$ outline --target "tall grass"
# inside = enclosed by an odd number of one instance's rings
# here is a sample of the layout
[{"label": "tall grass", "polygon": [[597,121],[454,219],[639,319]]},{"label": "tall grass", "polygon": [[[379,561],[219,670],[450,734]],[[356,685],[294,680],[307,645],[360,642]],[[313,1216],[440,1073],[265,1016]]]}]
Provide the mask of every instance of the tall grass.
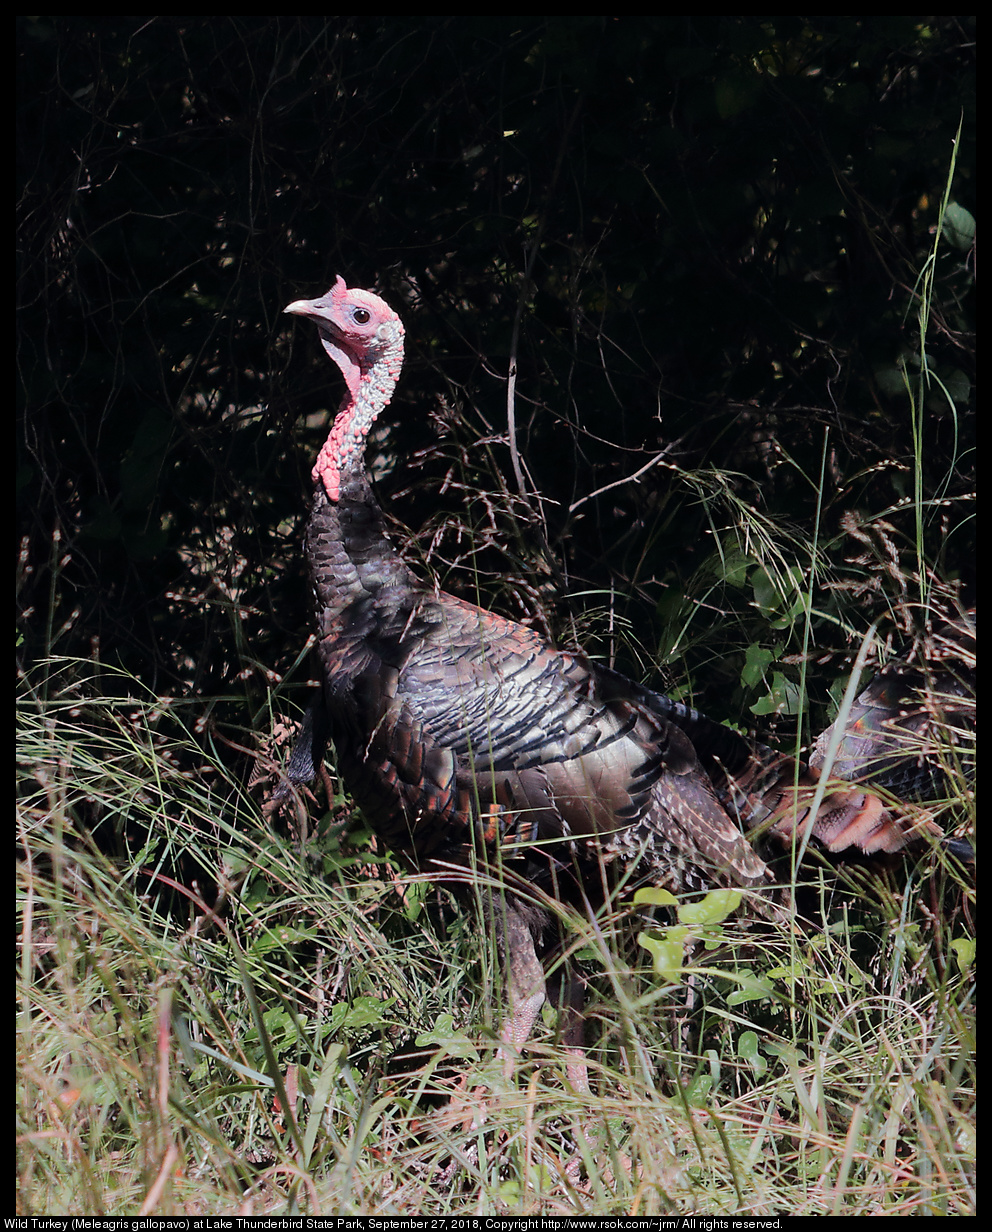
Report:
[{"label": "tall grass", "polygon": [[570,1089],[550,1012],[508,1084],[493,1057],[501,994],[496,959],[458,908],[348,840],[332,812],[304,848],[274,833],[231,769],[184,730],[182,714],[142,694],[137,684],[74,662],[44,664],[46,689],[26,688],[18,710],[18,1196],[23,1214],[618,1212],[965,1214],[972,1208],[974,1179],[974,1017],[970,887],[937,849],[909,868],[812,872],[800,892],[820,926],[796,933],[730,919],[703,931],[677,974],[652,966],[650,942],[667,928],[617,904],[594,923],[572,920],[575,951],[588,977],[588,1036],[593,1095]]}]

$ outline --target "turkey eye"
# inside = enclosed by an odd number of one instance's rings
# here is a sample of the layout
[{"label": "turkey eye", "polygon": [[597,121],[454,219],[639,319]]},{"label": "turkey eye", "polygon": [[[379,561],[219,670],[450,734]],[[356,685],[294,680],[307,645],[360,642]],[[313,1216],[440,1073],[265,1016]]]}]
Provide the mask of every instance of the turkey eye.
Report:
[{"label": "turkey eye", "polygon": [[368,310],[361,308],[354,310],[353,317],[357,324],[364,325],[371,319],[371,314]]}]

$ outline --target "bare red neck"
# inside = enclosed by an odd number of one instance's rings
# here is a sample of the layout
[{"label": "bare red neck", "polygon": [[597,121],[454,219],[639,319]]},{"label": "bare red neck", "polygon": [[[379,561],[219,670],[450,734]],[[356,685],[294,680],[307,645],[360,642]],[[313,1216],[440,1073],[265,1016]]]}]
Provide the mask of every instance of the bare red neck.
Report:
[{"label": "bare red neck", "polygon": [[325,348],[338,365],[348,386],[348,391],[340,407],[328,437],[318,455],[312,471],[314,482],[322,482],[328,497],[333,502],[340,500],[342,476],[363,466],[366,440],[372,425],[390,399],[401,371],[403,360],[403,329],[397,320],[396,336],[370,360],[365,357],[355,357],[339,347],[332,348],[325,343]]}]

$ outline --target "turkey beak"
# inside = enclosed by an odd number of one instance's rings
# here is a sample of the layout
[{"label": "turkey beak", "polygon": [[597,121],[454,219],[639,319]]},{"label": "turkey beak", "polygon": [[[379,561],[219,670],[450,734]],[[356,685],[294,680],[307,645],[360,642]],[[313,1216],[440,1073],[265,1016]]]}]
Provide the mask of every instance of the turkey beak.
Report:
[{"label": "turkey beak", "polygon": [[335,362],[341,363],[337,353],[339,349],[335,341],[339,332],[331,317],[329,307],[323,299],[294,301],[283,310],[285,314],[293,314],[313,320],[317,324],[321,341]]},{"label": "turkey beak", "polygon": [[284,314],[291,314],[312,317],[319,320],[325,319],[326,313],[320,300],[296,300],[283,309]]}]

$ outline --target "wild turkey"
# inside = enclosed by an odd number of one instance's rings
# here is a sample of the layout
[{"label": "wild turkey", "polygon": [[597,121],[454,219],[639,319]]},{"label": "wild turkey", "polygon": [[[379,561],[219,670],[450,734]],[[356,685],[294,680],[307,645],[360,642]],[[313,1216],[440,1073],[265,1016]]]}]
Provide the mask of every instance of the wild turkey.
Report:
[{"label": "wild turkey", "polygon": [[818,737],[809,764],[816,771],[826,764],[832,742],[836,747],[829,771],[834,777],[862,782],[904,800],[933,800],[948,793],[953,772],[965,782],[974,781],[975,761],[977,614],[974,608],[940,624],[929,638],[918,639],[908,650],[881,669],[855,701],[840,732],[834,724]]},{"label": "wild turkey", "polygon": [[[525,1044],[546,993],[541,960],[551,916],[542,904],[555,899],[589,911],[603,902],[616,869],[634,866],[638,877],[682,890],[730,884],[762,895],[772,882],[768,868],[741,832],[756,821],[788,830],[813,821],[813,835],[847,835],[867,849],[900,847],[907,841],[900,819],[880,808],[865,832],[858,828],[867,795],[856,790],[830,794],[812,819],[807,807],[817,779],[778,754],[759,755],[736,734],[575,654],[556,650],[532,630],[438,591],[412,574],[390,545],[362,461],[369,429],[391,396],[402,367],[404,329],[398,317],[378,295],[347,287],[340,277],[326,296],[292,302],[284,311],[315,320],[324,349],[341,370],[348,389],[313,470],[314,492],[306,549],[315,595],[323,694],[289,772],[294,779],[309,778],[330,734],[340,776],[377,835],[418,867],[453,883],[499,885],[489,914],[505,956],[511,1012],[503,1034],[505,1058]],[[807,803],[796,804],[796,782]]]}]

